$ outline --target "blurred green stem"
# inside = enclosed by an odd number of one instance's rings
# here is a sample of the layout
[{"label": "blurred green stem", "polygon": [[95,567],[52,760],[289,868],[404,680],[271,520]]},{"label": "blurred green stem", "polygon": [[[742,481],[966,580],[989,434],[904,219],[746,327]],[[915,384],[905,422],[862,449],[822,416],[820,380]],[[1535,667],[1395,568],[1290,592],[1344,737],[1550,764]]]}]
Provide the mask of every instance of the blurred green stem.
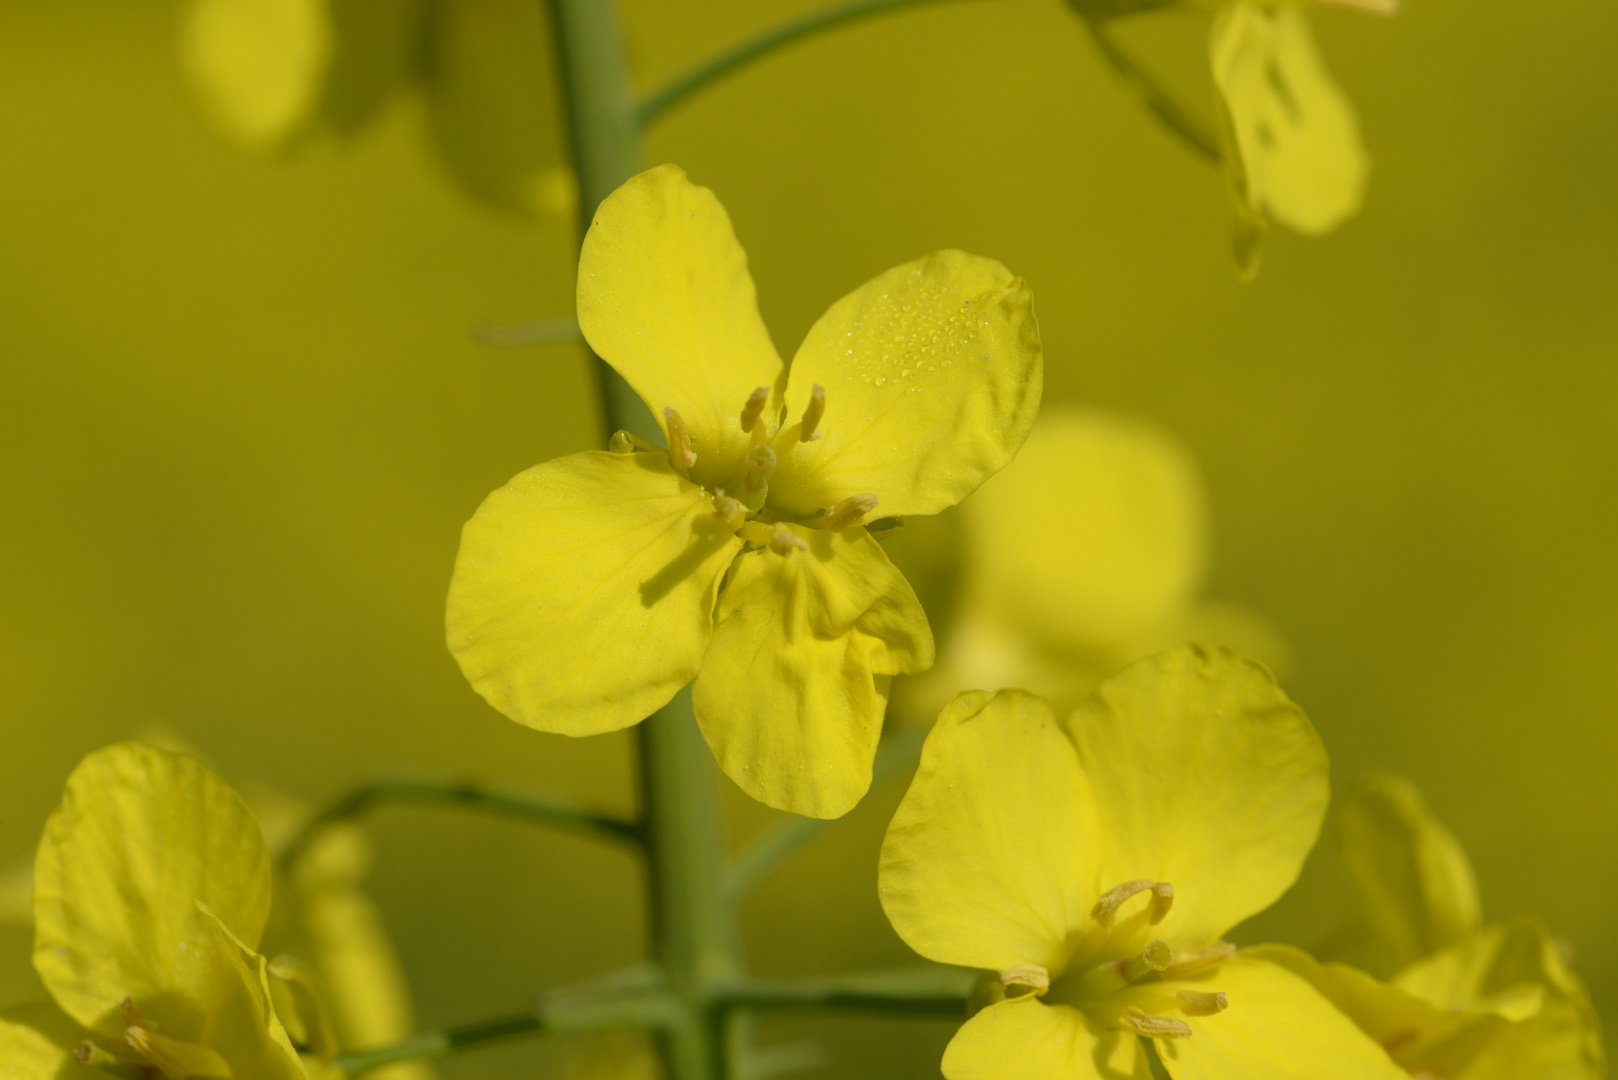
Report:
[{"label": "blurred green stem", "polygon": [[1222,151],[1218,139],[1144,68],[1119,45],[1104,21],[1098,18],[1085,18],[1084,22],[1103,58],[1149,110],[1193,151],[1217,166],[1222,160]]},{"label": "blurred green stem", "polygon": [[675,78],[641,100],[634,111],[640,127],[648,127],[670,109],[719,80],[785,47],[843,25],[907,8],[944,2],[946,0],[856,0],[851,3],[802,16],[744,41]]}]

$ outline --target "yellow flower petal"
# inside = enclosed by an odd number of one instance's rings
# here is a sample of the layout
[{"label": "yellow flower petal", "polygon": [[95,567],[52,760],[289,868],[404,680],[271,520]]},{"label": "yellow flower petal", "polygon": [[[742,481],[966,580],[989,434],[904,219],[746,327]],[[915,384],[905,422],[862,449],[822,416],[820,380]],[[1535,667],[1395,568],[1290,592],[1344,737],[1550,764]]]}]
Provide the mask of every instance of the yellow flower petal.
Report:
[{"label": "yellow flower petal", "polygon": [[1206,514],[1199,478],[1186,452],[1155,427],[1086,410],[1065,409],[1043,413],[1017,458],[963,505],[968,538],[974,603],[1001,612],[1004,619],[1044,645],[1091,652],[1147,632],[1179,613],[1198,587],[1205,562]]},{"label": "yellow flower petal", "polygon": [[1240,955],[1198,982],[1197,989],[1224,991],[1229,1007],[1213,1016],[1187,1018],[1193,1032],[1190,1039],[1157,1040],[1159,1054],[1170,1075],[1178,1080],[1402,1080],[1410,1078],[1378,1045],[1304,979],[1278,965]]},{"label": "yellow flower petal", "polygon": [[69,777],[63,801],[48,821],[36,860],[34,966],[62,1010],[90,1029],[111,1017],[120,1031],[119,1004],[127,997],[160,1021],[167,1033],[194,1041],[204,1022],[216,942],[210,920],[195,907],[203,901],[246,942],[257,943],[270,905],[270,864],[262,833],[244,803],[226,784],[192,757],[126,742],[90,754]]},{"label": "yellow flower petal", "polygon": [[1097,894],[1096,874],[1103,837],[1077,754],[1043,698],[1009,689],[993,695],[977,691],[960,695],[946,708],[928,738],[916,776],[893,819],[883,843],[879,873],[879,895],[886,914],[901,937],[918,953],[940,962],[999,971],[1023,964],[1038,964],[1058,976],[1066,959],[1068,933],[1085,925]]},{"label": "yellow flower petal", "polygon": [[714,518],[711,497],[675,473],[663,453],[586,452],[531,467],[490,495],[465,527],[447,604],[447,640],[466,677],[483,697],[509,717],[534,728],[571,735],[595,734],[635,724],[658,709],[695,676],[709,641],[717,582],[741,543]]},{"label": "yellow flower petal", "polygon": [[[707,487],[734,487],[739,480],[750,437],[741,429],[741,414],[750,394],[760,386],[776,391],[782,365],[760,316],[745,254],[735,238],[727,213],[711,190],[692,184],[679,167],[665,164],[634,177],[603,201],[583,242],[579,263],[577,304],[579,324],[592,348],[629,382],[665,429],[664,408],[673,408],[683,420],[698,458],[690,476]],[[763,421],[772,432],[774,410],[765,409]]]},{"label": "yellow flower petal", "polygon": [[712,642],[693,688],[693,708],[723,771],[752,796],[776,808],[816,817],[838,817],[853,807],[867,790],[887,697],[889,675],[922,670],[933,662],[933,641],[923,612],[911,588],[866,529],[856,526],[837,532],[789,526],[804,547],[784,555],[766,547],[739,557],[720,597]]},{"label": "yellow flower petal", "polygon": [[226,924],[201,907],[201,912],[213,935],[215,946],[206,1006],[204,1034],[199,1041],[209,1052],[216,1053],[230,1065],[232,1076],[257,1080],[303,1080],[308,1075],[271,1003],[266,959],[235,936]]},{"label": "yellow flower petal", "polygon": [[305,126],[318,106],[323,83],[335,46],[331,15],[324,0],[196,0],[188,7],[182,27],[181,59],[204,102],[224,132],[250,149],[266,149],[279,145]]},{"label": "yellow flower petal", "polygon": [[1367,778],[1344,800],[1340,829],[1342,854],[1392,971],[1458,941],[1477,930],[1481,923],[1479,895],[1469,862],[1455,837],[1430,813],[1418,789],[1403,777],[1380,773]]},{"label": "yellow flower petal", "polygon": [[1314,235],[1330,231],[1359,209],[1369,167],[1353,108],[1323,65],[1302,11],[1241,0],[1225,7],[1215,20],[1211,42],[1213,72],[1220,99],[1230,185],[1241,215],[1267,215],[1301,233]]},{"label": "yellow flower petal", "polygon": [[88,1033],[53,1005],[39,1004],[5,1009],[0,1014],[0,1080],[106,1080],[107,1074],[78,1064],[74,1057],[74,1050]]},{"label": "yellow flower petal", "polygon": [[941,1070],[948,1080],[1146,1080],[1151,1076],[1146,1055],[1133,1034],[1106,1030],[1088,1020],[1082,1013],[1066,1006],[1047,1006],[1029,997],[990,1005],[971,1018],[956,1034],[945,1051]]},{"label": "yellow flower petal", "polygon": [[1294,881],[1318,834],[1328,798],[1327,759],[1318,737],[1303,712],[1282,693],[1266,670],[1225,650],[1186,645],[1132,664],[1102,685],[1067,722],[1095,794],[1105,846],[1099,877],[1103,889],[1140,878],[1169,883],[1174,889],[1173,907],[1155,932],[1177,949],[1208,945],[1241,920],[1271,905]]},{"label": "yellow flower petal", "polygon": [[[787,396],[788,424],[774,444],[781,466],[771,481],[770,502],[798,513],[812,513],[858,493],[878,496],[878,515],[932,514],[959,501],[1012,459],[1028,434],[1041,398],[1043,372],[1039,336],[1028,287],[995,261],[956,251],[943,251],[885,272],[834,304],[812,328],[793,361]],[[800,442],[801,416],[815,384],[825,388],[825,409],[818,441]]]}]

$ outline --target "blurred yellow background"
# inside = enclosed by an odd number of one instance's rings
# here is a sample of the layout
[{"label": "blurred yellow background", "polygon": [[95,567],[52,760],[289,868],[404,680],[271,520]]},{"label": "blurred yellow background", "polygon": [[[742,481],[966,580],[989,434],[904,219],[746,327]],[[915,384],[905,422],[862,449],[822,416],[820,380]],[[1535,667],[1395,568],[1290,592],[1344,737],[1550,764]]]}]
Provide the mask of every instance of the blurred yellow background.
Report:
[{"label": "blurred yellow background", "polygon": [[[677,161],[724,200],[749,253],[766,320],[786,355],[827,304],[881,269],[947,245],[997,257],[1033,283],[1047,350],[1047,396],[1148,417],[1180,436],[1200,462],[1214,509],[1211,595],[1252,605],[1281,628],[1296,661],[1287,685],[1322,730],[1340,783],[1379,765],[1411,775],[1475,859],[1490,920],[1535,911],[1570,942],[1610,1030],[1618,1020],[1618,679],[1618,66],[1618,6],[1415,0],[1391,22],[1328,13],[1314,21],[1330,64],[1360,108],[1375,165],[1365,213],[1323,242],[1274,235],[1256,283],[1234,280],[1221,178],[1154,127],[1099,64],[1078,22],[1058,0],[951,3],[837,32],[747,71],[672,116],[651,137],[647,162]],[[506,722],[467,688],[442,644],[442,601],[460,525],[489,490],[536,461],[597,443],[588,369],[572,346],[497,352],[471,342],[471,324],[570,313],[572,222],[502,218],[464,199],[425,150],[420,103],[407,101],[354,143],[273,162],[240,155],[210,131],[176,64],[177,3],[6,1],[0,16],[0,534],[6,634],[0,653],[0,862],[28,856],[69,769],[90,748],[158,726],[181,733],[235,782],[255,778],[314,801],[381,770],[545,784],[623,808],[632,798],[626,737],[569,742]],[[376,896],[393,923],[426,1027],[519,1010],[542,988],[635,960],[642,946],[637,875],[627,857],[569,838],[440,812],[390,809],[377,817]],[[875,846],[898,792],[884,791],[799,864],[769,880],[747,909],[749,949],[761,971],[804,972],[907,960],[874,901]],[[743,34],[818,5],[806,0],[634,0],[624,10],[636,74],[649,87]],[[837,1075],[932,1076],[949,1024],[874,1019],[778,1025],[831,1040]],[[1341,873],[1323,852],[1291,896],[1244,935],[1312,940],[1348,913]],[[1201,22],[1169,16],[1128,28],[1127,38],[1203,101]],[[539,1075],[558,1050],[536,1042],[447,1063],[446,1078]],[[35,995],[26,933],[0,930],[0,1005]],[[756,827],[765,813],[732,799],[739,830]]]}]

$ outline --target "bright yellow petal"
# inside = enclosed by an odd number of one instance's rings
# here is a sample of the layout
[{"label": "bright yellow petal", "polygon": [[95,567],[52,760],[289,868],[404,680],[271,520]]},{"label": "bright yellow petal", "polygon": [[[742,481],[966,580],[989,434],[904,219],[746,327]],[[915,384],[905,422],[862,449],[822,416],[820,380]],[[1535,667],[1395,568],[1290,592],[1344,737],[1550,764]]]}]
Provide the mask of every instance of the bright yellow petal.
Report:
[{"label": "bright yellow petal", "polygon": [[973,603],[995,609],[1007,623],[1040,642],[1067,649],[1095,650],[1147,632],[1180,612],[1199,585],[1205,561],[1206,513],[1199,477],[1184,450],[1155,427],[1086,410],[1062,409],[1043,413],[1017,458],[963,506],[968,535]]},{"label": "bright yellow petal", "polygon": [[89,1034],[53,1005],[39,1004],[7,1009],[0,1013],[0,1080],[106,1080],[107,1073],[77,1064],[73,1051]]},{"label": "bright yellow petal", "polygon": [[852,808],[867,790],[892,674],[922,670],[933,662],[933,643],[925,615],[908,584],[867,531],[857,526],[835,533],[792,526],[805,548],[784,556],[766,548],[739,557],[719,599],[713,640],[692,690],[695,715],[724,772],[753,797],[780,809],[821,818],[838,817]]},{"label": "bright yellow petal", "polygon": [[719,579],[741,543],[714,518],[711,496],[674,473],[663,453],[587,452],[530,468],[490,495],[465,527],[447,602],[448,645],[474,688],[506,716],[537,729],[571,735],[589,735],[633,725],[654,712],[695,676],[712,631],[713,605]]},{"label": "bright yellow petal", "polygon": [[127,742],[89,754],[68,779],[62,803],[49,819],[36,859],[34,966],[59,1005],[78,1022],[93,1029],[117,1013],[126,996],[178,1038],[192,1039],[202,1028],[215,948],[212,920],[198,912],[197,901],[207,904],[244,942],[257,943],[270,905],[270,863],[261,831],[243,802],[224,782],[191,757]]},{"label": "bright yellow petal", "polygon": [[1366,778],[1345,800],[1341,813],[1340,834],[1342,854],[1367,914],[1382,944],[1391,971],[1456,942],[1477,930],[1481,922],[1479,895],[1470,865],[1457,840],[1429,811],[1418,789],[1405,778],[1383,773]]},{"label": "bright yellow petal", "polygon": [[1215,19],[1211,42],[1213,73],[1220,97],[1227,145],[1225,155],[1239,211],[1267,215],[1301,233],[1314,235],[1330,231],[1359,209],[1369,167],[1353,108],[1323,65],[1302,11],[1243,0],[1228,5]]},{"label": "bright yellow petal", "polygon": [[224,132],[250,149],[266,149],[279,145],[304,127],[317,108],[336,42],[330,13],[324,0],[194,0],[187,10],[182,28],[181,59],[201,98]]},{"label": "bright yellow petal", "polygon": [[[745,254],[734,235],[728,215],[711,190],[692,184],[679,167],[665,164],[634,177],[603,201],[583,242],[578,275],[577,319],[592,348],[630,383],[666,430],[664,408],[676,409],[687,428],[697,457],[691,476],[709,487],[736,484],[750,438],[739,425],[749,395],[760,386],[776,391],[782,365],[759,314]],[[773,411],[766,409],[762,422],[773,431]]]},{"label": "bright yellow petal", "polygon": [[1065,960],[1069,933],[1085,926],[1097,893],[1096,874],[1101,837],[1091,794],[1073,747],[1043,698],[1009,689],[992,696],[981,691],[962,694],[946,708],[928,738],[917,773],[887,831],[880,860],[879,895],[886,914],[900,936],[921,955],[940,962],[997,971],[1024,964],[1037,964],[1058,975]]},{"label": "bright yellow petal", "polygon": [[230,1064],[232,1076],[257,1080],[303,1080],[308,1075],[271,1003],[266,959],[235,936],[225,924],[202,909],[216,944],[206,1005],[206,1023],[200,1043]]},{"label": "bright yellow petal", "polygon": [[1240,955],[1194,985],[1196,990],[1225,992],[1229,1008],[1213,1016],[1185,1018],[1193,1030],[1190,1039],[1157,1040],[1159,1055],[1174,1080],[1409,1080],[1409,1076],[1378,1045],[1304,979],[1278,965]]},{"label": "bright yellow petal", "polygon": [[947,1080],[1147,1080],[1151,1075],[1146,1055],[1133,1034],[1102,1029],[1076,1010],[1065,1006],[1047,1006],[1030,997],[991,1005],[976,1014],[958,1031],[946,1049],[941,1069]]},{"label": "bright yellow petal", "polygon": [[[950,249],[889,270],[835,303],[813,327],[793,360],[787,396],[788,424],[774,444],[781,466],[771,481],[770,502],[798,513],[813,513],[852,495],[875,494],[879,500],[876,516],[934,513],[959,501],[1011,461],[1026,438],[1041,400],[1043,372],[1039,335],[1028,286],[995,261]],[[815,384],[825,388],[825,409],[818,441],[801,442],[801,416]]]},{"label": "bright yellow petal", "polygon": [[1103,889],[1141,878],[1168,883],[1174,887],[1174,906],[1155,932],[1176,949],[1208,945],[1241,920],[1269,906],[1292,884],[1317,836],[1328,799],[1327,758],[1319,739],[1303,712],[1284,695],[1266,670],[1225,650],[1186,645],[1135,663],[1104,683],[1067,721],[1094,790],[1105,844],[1100,879]]}]

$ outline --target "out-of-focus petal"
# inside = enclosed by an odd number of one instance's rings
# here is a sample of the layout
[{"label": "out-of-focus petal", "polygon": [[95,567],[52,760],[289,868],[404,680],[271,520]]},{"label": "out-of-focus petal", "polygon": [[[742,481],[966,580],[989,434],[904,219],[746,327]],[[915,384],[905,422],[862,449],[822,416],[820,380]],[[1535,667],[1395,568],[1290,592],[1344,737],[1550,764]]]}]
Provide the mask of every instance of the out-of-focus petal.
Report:
[{"label": "out-of-focus petal", "polygon": [[1029,997],[990,1005],[971,1018],[956,1034],[945,1051],[941,1070],[948,1080],[1147,1080],[1151,1075],[1147,1058],[1133,1033],[1107,1030],[1088,1020],[1080,1011],[1064,1006],[1047,1006]]}]

